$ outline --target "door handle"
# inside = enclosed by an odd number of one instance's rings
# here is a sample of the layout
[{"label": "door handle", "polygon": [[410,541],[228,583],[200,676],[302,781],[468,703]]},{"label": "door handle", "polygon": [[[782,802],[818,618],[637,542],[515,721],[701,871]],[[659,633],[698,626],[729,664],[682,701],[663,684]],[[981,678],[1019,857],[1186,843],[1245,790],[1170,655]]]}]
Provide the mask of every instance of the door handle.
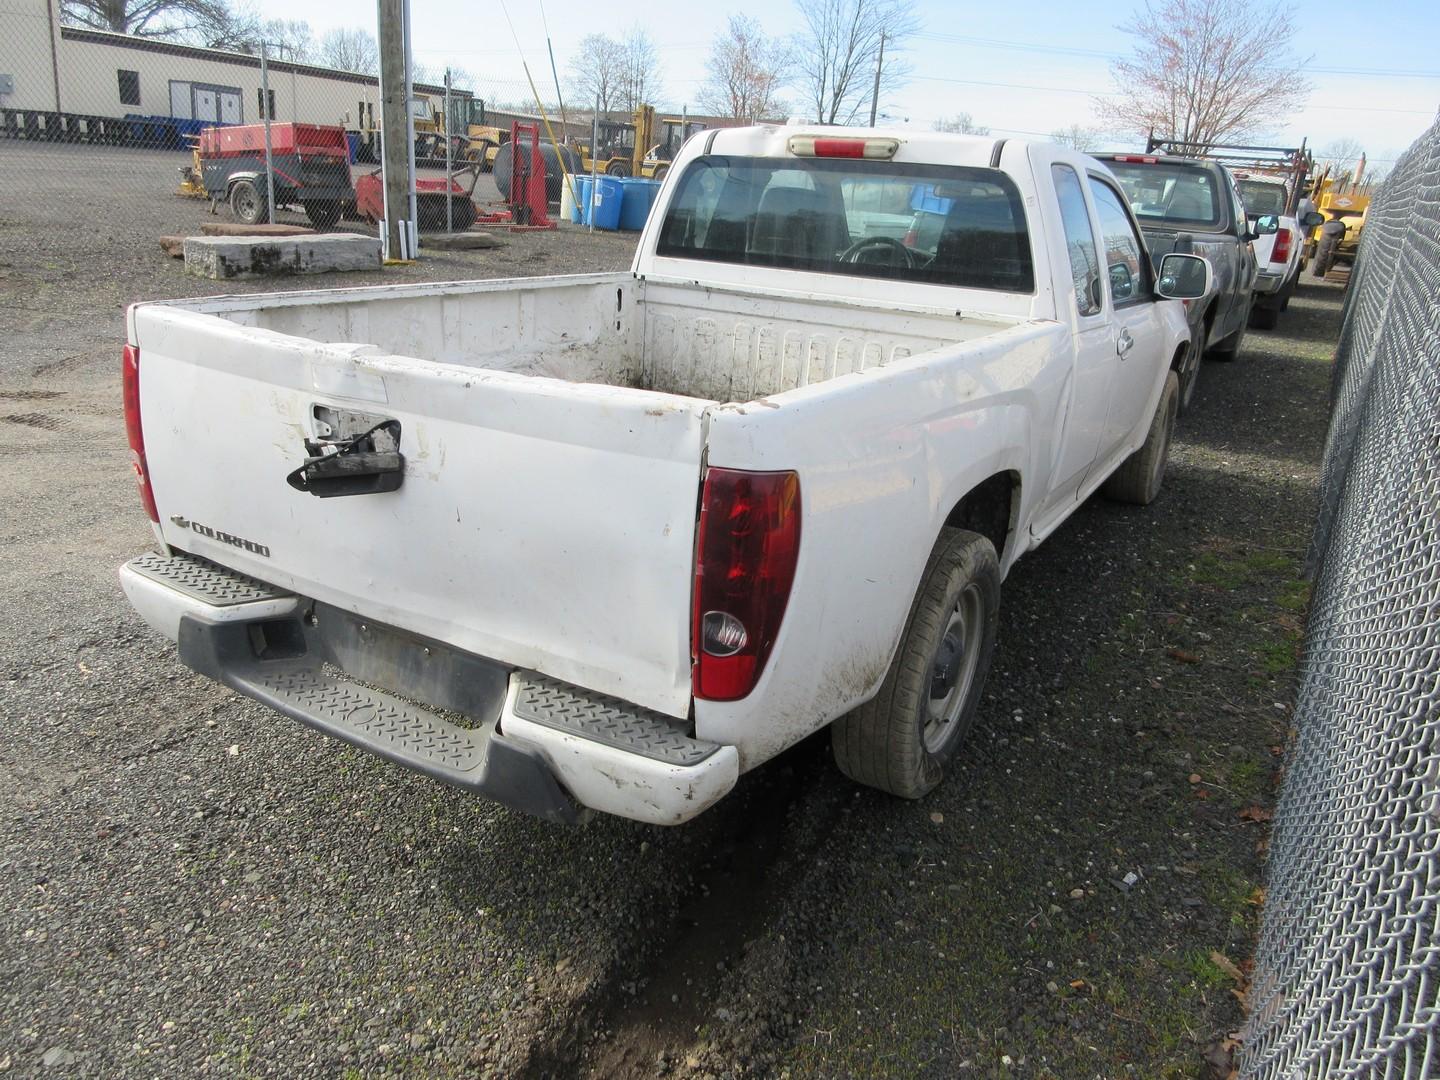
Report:
[{"label": "door handle", "polygon": [[1134,342],[1132,336],[1127,328],[1122,328],[1117,341],[1117,352],[1119,356],[1124,357],[1133,346]]}]

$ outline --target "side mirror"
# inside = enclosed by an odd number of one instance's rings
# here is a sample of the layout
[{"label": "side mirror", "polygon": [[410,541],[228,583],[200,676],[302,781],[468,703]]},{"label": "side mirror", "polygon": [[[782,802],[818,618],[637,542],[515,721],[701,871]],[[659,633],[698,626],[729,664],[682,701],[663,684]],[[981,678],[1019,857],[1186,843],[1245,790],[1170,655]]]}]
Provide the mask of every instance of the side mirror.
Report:
[{"label": "side mirror", "polygon": [[1162,257],[1157,278],[1157,294],[1166,299],[1189,300],[1201,299],[1211,292],[1214,284],[1213,271],[1209,262],[1203,257],[1185,254],[1169,253]]},{"label": "side mirror", "polygon": [[1306,229],[1312,229],[1324,224],[1324,218],[1322,214],[1314,211],[1309,211],[1302,215],[1300,219],[1300,225]]},{"label": "side mirror", "polygon": [[1256,236],[1274,235],[1279,230],[1279,220],[1277,215],[1262,215],[1257,218],[1253,231]]}]

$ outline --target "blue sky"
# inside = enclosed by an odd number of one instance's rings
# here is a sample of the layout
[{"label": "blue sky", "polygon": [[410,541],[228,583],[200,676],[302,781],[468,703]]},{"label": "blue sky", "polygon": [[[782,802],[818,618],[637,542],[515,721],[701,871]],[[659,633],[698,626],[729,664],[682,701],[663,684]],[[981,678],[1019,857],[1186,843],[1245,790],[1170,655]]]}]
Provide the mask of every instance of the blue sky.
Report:
[{"label": "blue sky", "polygon": [[[1129,16],[1131,0],[1106,5],[1040,0],[1007,0],[1002,5],[919,0],[915,7],[924,29],[904,53],[914,76],[881,106],[896,120],[928,128],[936,118],[964,111],[1001,134],[1046,133],[1073,123],[1095,125],[1093,94],[1113,89],[1108,59],[1128,51],[1130,39],[1115,28]],[[1303,112],[1277,118],[1271,136],[1288,145],[1306,136],[1315,148],[1345,137],[1357,138],[1374,160],[1392,157],[1431,125],[1440,104],[1440,4],[1433,0],[1379,0],[1369,3],[1311,0],[1293,7],[1296,51],[1312,59],[1308,73],[1314,89]],[[545,0],[544,11],[562,74],[581,37],[590,32],[618,32],[642,24],[657,44],[662,62],[663,104],[677,107],[695,100],[710,42],[732,12],[745,12],[777,36],[799,30],[799,17],[790,0],[664,5],[648,0]],[[473,71],[481,95],[516,97],[525,85],[517,51],[500,4],[457,0],[411,0],[416,59],[442,67],[447,63]],[[542,94],[551,86],[540,0],[506,0],[506,8]],[[259,0],[265,16],[307,19],[316,31],[357,23],[354,0]]]}]

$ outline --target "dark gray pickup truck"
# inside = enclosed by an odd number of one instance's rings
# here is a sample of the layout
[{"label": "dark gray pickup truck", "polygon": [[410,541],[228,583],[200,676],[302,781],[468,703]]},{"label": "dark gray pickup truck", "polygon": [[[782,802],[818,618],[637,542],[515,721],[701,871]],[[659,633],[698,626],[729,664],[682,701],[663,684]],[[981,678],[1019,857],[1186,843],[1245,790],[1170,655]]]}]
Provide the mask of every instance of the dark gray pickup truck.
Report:
[{"label": "dark gray pickup truck", "polygon": [[1206,257],[1214,270],[1215,290],[1206,300],[1187,305],[1193,343],[1181,370],[1181,409],[1187,407],[1193,398],[1202,353],[1219,360],[1232,360],[1238,353],[1248,321],[1257,269],[1245,212],[1233,178],[1223,166],[1208,160],[1156,155],[1114,154],[1098,156],[1120,180],[1156,265],[1164,254],[1177,250]]}]

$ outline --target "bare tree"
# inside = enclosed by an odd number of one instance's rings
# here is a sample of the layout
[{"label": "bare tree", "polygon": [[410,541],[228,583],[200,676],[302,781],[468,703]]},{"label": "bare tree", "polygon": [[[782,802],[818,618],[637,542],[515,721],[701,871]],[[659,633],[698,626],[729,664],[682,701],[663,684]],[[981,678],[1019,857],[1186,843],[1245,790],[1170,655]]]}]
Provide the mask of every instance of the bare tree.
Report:
[{"label": "bare tree", "polygon": [[638,25],[631,29],[620,43],[621,57],[621,77],[619,85],[618,106],[629,112],[634,112],[641,104],[652,103],[659,92],[661,67],[654,44],[646,31]]},{"label": "bare tree", "polygon": [[1289,5],[1256,3],[1239,0],[1148,0],[1121,29],[1135,38],[1132,55],[1111,65],[1117,93],[1096,103],[1100,113],[1127,131],[1206,144],[1241,138],[1280,121],[1303,104],[1311,88],[1302,75],[1304,63],[1290,48],[1297,24]]},{"label": "bare tree", "polygon": [[375,37],[362,28],[340,28],[327,33],[320,39],[319,54],[322,63],[336,69],[374,75],[379,74],[378,45]]},{"label": "bare tree", "polygon": [[715,39],[707,65],[707,76],[698,96],[700,106],[716,115],[752,121],[767,117],[785,108],[777,95],[784,81],[790,61],[789,51],[783,42],[767,37],[757,21],[743,15],[731,15],[726,31]]},{"label": "bare tree", "polygon": [[978,135],[983,136],[990,134],[990,128],[976,123],[969,112],[964,112],[935,121],[933,126],[934,130],[940,132]]},{"label": "bare tree", "polygon": [[254,36],[258,28],[258,19],[249,11],[233,9],[225,0],[61,0],[61,21],[67,24],[131,35],[188,40],[216,47],[233,47]]},{"label": "bare tree", "polygon": [[274,19],[266,21],[260,25],[257,37],[265,42],[269,56],[300,63],[312,63],[320,58],[312,31],[307,21]]},{"label": "bare tree", "polygon": [[874,77],[877,65],[881,66],[880,93],[882,97],[902,84],[908,72],[898,57],[906,39],[919,29],[910,0],[795,0],[805,26],[795,39],[796,68],[809,106],[820,124],[851,124],[874,97]]},{"label": "bare tree", "polygon": [[1067,127],[1054,130],[1050,135],[1051,141],[1082,153],[1089,153],[1100,150],[1105,140],[1105,133],[1098,128],[1077,124],[1072,124]]},{"label": "bare tree", "polygon": [[617,106],[624,74],[625,60],[622,43],[604,34],[591,33],[581,40],[577,54],[571,61],[568,74],[572,90],[585,107],[593,107],[598,100],[600,112],[608,112]]}]

